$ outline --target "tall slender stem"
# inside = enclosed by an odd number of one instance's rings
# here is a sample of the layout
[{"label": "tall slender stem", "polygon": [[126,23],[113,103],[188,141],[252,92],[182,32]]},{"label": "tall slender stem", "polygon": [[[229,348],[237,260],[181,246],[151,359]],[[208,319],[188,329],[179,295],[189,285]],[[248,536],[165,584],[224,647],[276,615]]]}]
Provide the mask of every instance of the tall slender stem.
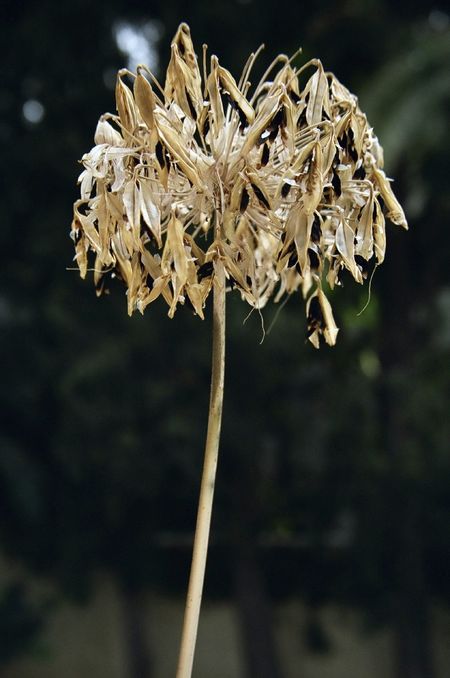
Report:
[{"label": "tall slender stem", "polygon": [[175,678],[191,678],[205,572],[214,492],[221,424],[223,399],[225,360],[225,275],[222,262],[218,260],[215,265],[215,272],[213,296],[213,330],[212,353],[212,372],[207,436],[194,542],[191,569],[186,603],[177,673]]}]

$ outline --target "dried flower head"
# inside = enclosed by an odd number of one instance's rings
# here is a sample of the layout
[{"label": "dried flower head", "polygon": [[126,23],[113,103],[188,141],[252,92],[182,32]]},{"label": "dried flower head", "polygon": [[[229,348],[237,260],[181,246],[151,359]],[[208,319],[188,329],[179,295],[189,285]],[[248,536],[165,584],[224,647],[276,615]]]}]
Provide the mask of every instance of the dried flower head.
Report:
[{"label": "dried flower head", "polygon": [[[137,68],[137,74],[119,71],[115,96],[118,115],[106,114],[98,121],[94,148],[82,158],[81,199],[75,203],[71,234],[76,244],[76,259],[82,278],[87,274],[89,251],[95,254],[94,279],[98,294],[102,292],[107,274],[118,276],[127,286],[128,312],[142,311],[162,294],[172,318],[178,304],[188,301],[202,319],[206,299],[211,291],[218,262],[223,265],[227,279],[251,306],[261,309],[272,295],[276,301],[300,289],[306,299],[309,340],[318,348],[321,335],[330,346],[336,342],[337,328],[321,283],[325,278],[331,288],[338,284],[345,268],[359,284],[366,277],[370,258],[381,264],[385,253],[385,217],[406,228],[405,216],[384,173],[382,150],[355,97],[315,58],[300,68],[293,67],[292,60],[282,55],[273,62],[250,97],[249,75],[258,52],[250,56],[238,83],[213,55],[202,79],[188,26],[182,23],[173,40],[164,89],[144,65]],[[301,82],[309,70],[314,71],[303,87]],[[132,89],[123,81],[126,76],[132,83]]]}]

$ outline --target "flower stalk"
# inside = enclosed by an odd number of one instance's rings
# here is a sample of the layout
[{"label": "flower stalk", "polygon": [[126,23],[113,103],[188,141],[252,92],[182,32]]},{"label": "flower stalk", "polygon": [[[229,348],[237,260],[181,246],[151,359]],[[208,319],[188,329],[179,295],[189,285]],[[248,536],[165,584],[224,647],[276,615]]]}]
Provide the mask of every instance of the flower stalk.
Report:
[{"label": "flower stalk", "polygon": [[218,261],[216,265],[213,293],[213,328],[212,351],[212,370],[208,425],[201,485],[192,560],[184,617],[178,666],[176,678],[191,678],[201,603],[207,556],[219,445],[223,403],[225,363],[225,320],[226,302],[225,271],[222,263]]}]

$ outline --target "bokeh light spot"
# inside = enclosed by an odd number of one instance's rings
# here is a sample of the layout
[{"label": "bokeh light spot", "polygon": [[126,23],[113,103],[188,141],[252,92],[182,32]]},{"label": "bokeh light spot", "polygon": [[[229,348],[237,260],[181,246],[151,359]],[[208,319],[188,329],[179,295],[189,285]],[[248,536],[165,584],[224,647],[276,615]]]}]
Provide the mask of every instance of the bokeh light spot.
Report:
[{"label": "bokeh light spot", "polygon": [[35,99],[28,99],[24,104],[22,109],[23,115],[26,121],[33,124],[39,124],[42,120],[45,114],[45,109],[41,102]]}]

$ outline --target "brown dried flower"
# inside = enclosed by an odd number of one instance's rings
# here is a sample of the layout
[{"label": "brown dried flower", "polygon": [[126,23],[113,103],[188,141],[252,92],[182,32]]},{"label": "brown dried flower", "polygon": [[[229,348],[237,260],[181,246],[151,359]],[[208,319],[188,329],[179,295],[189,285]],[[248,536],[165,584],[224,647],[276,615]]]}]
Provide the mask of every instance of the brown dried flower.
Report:
[{"label": "brown dried flower", "polygon": [[[102,292],[107,274],[118,276],[127,286],[128,312],[141,311],[162,294],[172,318],[178,304],[188,301],[202,319],[206,299],[212,289],[217,263],[221,261],[227,278],[249,304],[260,310],[272,295],[276,301],[300,289],[306,299],[309,340],[318,348],[321,336],[333,346],[338,330],[321,282],[324,278],[333,289],[345,268],[359,284],[367,276],[367,263],[373,256],[378,265],[385,255],[385,217],[407,229],[406,219],[383,171],[383,152],[355,97],[315,58],[297,70],[286,56],[277,57],[250,97],[249,75],[257,54],[251,54],[238,83],[213,55],[202,80],[188,26],[182,23],[174,37],[164,90],[145,66],[138,67],[136,75],[122,70],[118,75],[116,91],[117,115],[105,114],[98,123],[93,150],[82,157],[81,199],[75,203],[71,235],[75,241],[77,266],[83,279],[88,269],[88,253],[94,252],[94,279],[98,294]],[[300,86],[299,77],[307,68],[314,71],[304,87]],[[124,82],[125,75],[133,80],[132,90]],[[280,69],[268,80],[276,65]]]}]

